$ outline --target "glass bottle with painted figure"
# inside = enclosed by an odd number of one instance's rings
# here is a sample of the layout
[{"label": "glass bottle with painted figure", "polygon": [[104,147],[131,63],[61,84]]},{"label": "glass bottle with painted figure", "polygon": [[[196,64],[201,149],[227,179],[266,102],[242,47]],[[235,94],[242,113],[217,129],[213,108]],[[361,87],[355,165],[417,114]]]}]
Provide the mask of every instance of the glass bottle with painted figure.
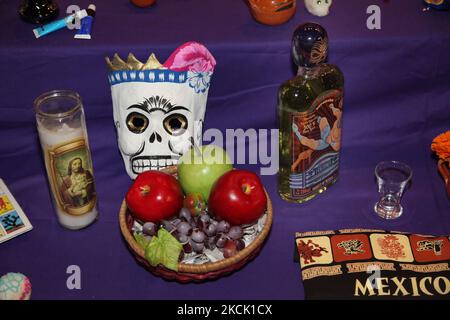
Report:
[{"label": "glass bottle with painted figure", "polygon": [[343,103],[344,77],[338,67],[327,63],[328,43],[327,31],[320,25],[313,23],[306,23],[301,25],[295,30],[292,41],[292,55],[298,70],[296,77],[287,81],[280,86],[278,97],[278,111],[280,134],[279,138],[280,158],[279,181],[279,194],[285,200],[295,202],[304,202],[313,198],[324,191],[338,180],[339,154],[341,146],[341,138]]}]

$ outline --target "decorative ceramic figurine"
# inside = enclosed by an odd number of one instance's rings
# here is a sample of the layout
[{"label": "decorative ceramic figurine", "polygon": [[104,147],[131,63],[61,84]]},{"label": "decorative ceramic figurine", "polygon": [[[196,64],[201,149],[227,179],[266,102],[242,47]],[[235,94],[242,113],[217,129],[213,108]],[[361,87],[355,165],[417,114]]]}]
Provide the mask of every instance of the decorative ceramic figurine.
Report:
[{"label": "decorative ceramic figurine", "polygon": [[58,5],[52,0],[24,0],[19,8],[19,14],[23,20],[33,23],[38,24],[43,24],[47,23],[51,21],[57,17],[59,12]]},{"label": "decorative ceramic figurine", "polygon": [[157,1],[155,0],[131,0],[132,3],[137,6],[142,8],[151,6]]},{"label": "decorative ceramic figurine", "polygon": [[427,9],[432,8],[438,10],[450,10],[450,0],[424,0],[425,4],[426,2]]},{"label": "decorative ceramic figurine", "polygon": [[251,12],[253,16],[258,22],[269,25],[277,25],[282,24],[286,22],[291,18],[292,18],[296,11],[296,0],[248,0],[250,5]]},{"label": "decorative ceramic figurine", "polygon": [[0,300],[30,300],[32,288],[30,280],[24,275],[20,273],[7,273],[0,278]]},{"label": "decorative ceramic figurine", "polygon": [[151,169],[158,170],[171,165],[176,165],[180,156],[193,146],[201,144],[202,130],[210,82],[216,62],[213,56],[202,44],[195,42],[188,42],[177,49],[167,60],[164,64],[160,64],[153,53],[146,62],[142,63],[130,52],[126,63],[116,54],[112,60],[106,58],[109,69],[109,79],[111,86],[115,126],[117,130],[119,147],[128,174],[133,180],[140,173]]},{"label": "decorative ceramic figurine", "polygon": [[305,5],[308,11],[309,12],[314,15],[320,17],[327,16],[329,13],[330,6],[332,5],[332,0],[305,0]]}]

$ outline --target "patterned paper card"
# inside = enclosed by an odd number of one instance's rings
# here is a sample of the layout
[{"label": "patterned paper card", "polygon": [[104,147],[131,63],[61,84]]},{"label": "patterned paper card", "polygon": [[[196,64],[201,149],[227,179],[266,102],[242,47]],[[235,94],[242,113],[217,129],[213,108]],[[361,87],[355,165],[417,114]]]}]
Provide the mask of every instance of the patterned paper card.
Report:
[{"label": "patterned paper card", "polygon": [[437,237],[379,230],[355,229],[296,233],[296,261],[300,263],[301,273],[307,299],[388,299],[392,298],[403,299],[450,299],[450,242],[447,236]]},{"label": "patterned paper card", "polygon": [[0,243],[1,243],[26,232],[33,228],[27,217],[8,189],[4,182],[0,178]]}]

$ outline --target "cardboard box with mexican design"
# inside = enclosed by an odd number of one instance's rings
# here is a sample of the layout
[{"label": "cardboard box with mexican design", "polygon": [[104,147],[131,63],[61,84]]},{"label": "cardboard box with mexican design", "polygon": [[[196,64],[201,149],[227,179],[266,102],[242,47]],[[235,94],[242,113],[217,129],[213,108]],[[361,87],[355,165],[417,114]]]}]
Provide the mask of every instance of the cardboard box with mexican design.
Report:
[{"label": "cardboard box with mexican design", "polygon": [[450,299],[450,270],[449,266],[450,258],[450,243],[448,235],[439,237],[379,230],[357,229],[348,229],[344,230],[296,233],[296,241],[295,260],[300,263],[301,273],[307,299],[435,299]]},{"label": "cardboard box with mexican design", "polygon": [[33,227],[25,214],[1,178],[0,181],[0,243],[4,242],[19,235],[31,230]]}]

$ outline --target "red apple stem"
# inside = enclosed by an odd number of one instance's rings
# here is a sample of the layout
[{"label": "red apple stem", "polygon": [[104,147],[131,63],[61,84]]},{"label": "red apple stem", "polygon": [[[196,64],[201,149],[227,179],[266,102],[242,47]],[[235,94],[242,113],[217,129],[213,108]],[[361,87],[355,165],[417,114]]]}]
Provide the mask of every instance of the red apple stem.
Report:
[{"label": "red apple stem", "polygon": [[243,184],[242,187],[242,191],[247,195],[249,195],[251,192],[251,186],[248,184]]},{"label": "red apple stem", "polygon": [[151,189],[149,185],[145,185],[140,187],[140,192],[141,196],[145,196],[148,195]]}]

